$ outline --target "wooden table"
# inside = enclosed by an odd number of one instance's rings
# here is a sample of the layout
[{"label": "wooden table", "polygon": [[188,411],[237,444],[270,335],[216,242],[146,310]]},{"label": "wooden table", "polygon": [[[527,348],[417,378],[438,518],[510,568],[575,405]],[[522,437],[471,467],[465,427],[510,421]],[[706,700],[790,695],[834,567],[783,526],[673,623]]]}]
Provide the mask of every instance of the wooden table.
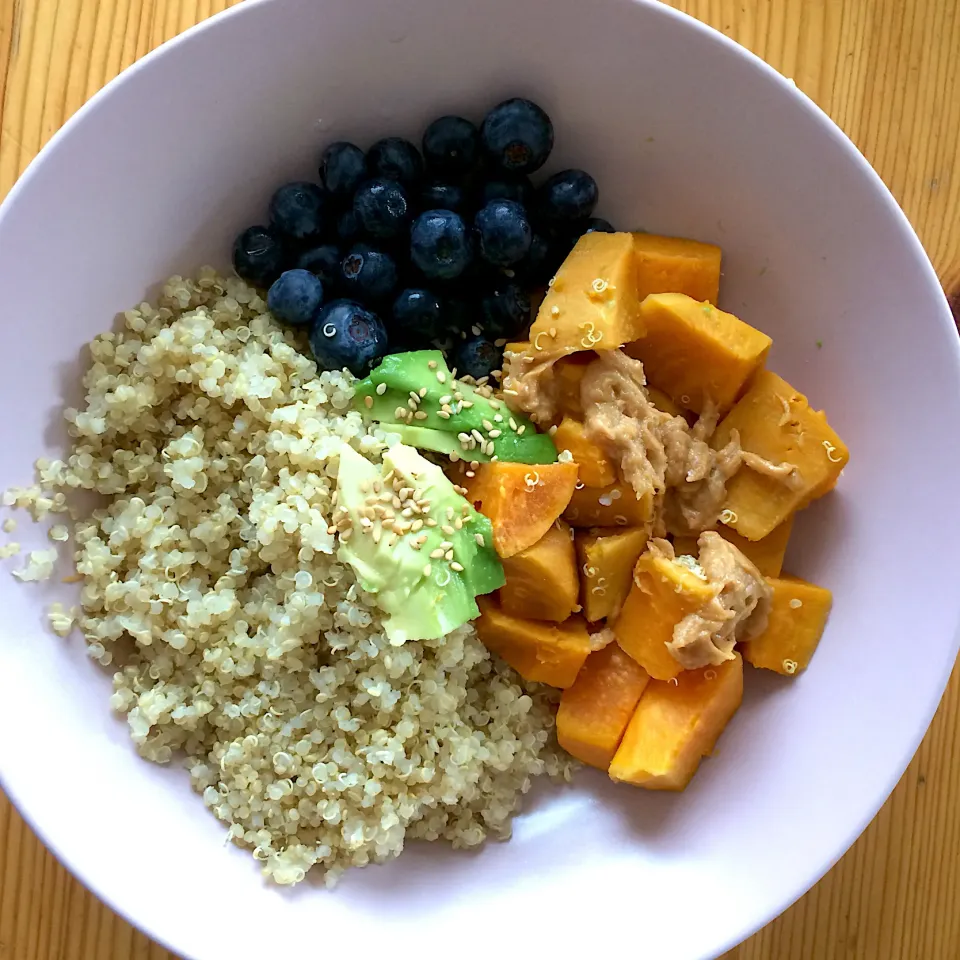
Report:
[{"label": "wooden table", "polygon": [[[740,41],[792,78],[838,122],[872,162],[907,212],[947,288],[960,306],[960,4],[955,0],[677,0],[676,5]],[[776,921],[726,957],[731,960],[960,960],[960,667],[922,747],[888,803],[857,844],[820,884]],[[0,196],[4,195],[39,148],[82,103],[117,72],[167,38],[238,0],[0,0]],[[171,955],[120,920],[64,871],[0,794],[0,960],[172,960]]]}]

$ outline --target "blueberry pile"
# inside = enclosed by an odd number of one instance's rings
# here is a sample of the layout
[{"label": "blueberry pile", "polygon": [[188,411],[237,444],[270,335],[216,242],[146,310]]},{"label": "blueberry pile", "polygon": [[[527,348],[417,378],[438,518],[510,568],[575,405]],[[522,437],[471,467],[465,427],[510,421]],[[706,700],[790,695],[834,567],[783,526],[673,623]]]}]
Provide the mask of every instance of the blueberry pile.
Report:
[{"label": "blueberry pile", "polygon": [[439,347],[460,372],[480,379],[501,366],[504,343],[522,336],[530,321],[530,294],[545,285],[583,233],[615,229],[605,220],[592,216],[598,200],[598,185],[588,173],[577,169],[560,171],[536,186],[529,177],[544,165],[554,145],[553,123],[544,111],[529,100],[514,98],[492,108],[479,128],[463,117],[445,116],[428,125],[419,148],[407,140],[388,136],[364,151],[352,143],[334,142],[323,151],[319,167],[320,183],[294,182],[280,187],[269,201],[269,226],[250,226],[237,237],[233,250],[234,267],[241,278],[268,289],[268,306],[280,322],[306,330],[317,362],[324,368],[347,368],[360,377],[387,352]]}]

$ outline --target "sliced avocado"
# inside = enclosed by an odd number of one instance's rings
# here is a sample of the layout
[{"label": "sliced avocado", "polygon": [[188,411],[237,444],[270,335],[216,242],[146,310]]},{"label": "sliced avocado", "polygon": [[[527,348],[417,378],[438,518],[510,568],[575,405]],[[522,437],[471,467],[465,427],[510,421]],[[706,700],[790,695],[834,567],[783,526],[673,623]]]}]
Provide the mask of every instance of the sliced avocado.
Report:
[{"label": "sliced avocado", "polygon": [[[535,464],[556,462],[557,450],[550,436],[538,432],[530,418],[511,411],[500,401],[482,396],[475,388],[454,379],[440,351],[414,351],[405,353],[388,355],[367,377],[356,384],[356,406],[366,417],[390,425],[408,425],[447,433],[456,438],[455,458],[482,462],[496,456],[498,460]],[[461,435],[466,435],[470,439],[461,442]]]},{"label": "sliced avocado", "polygon": [[386,426],[399,435],[401,443],[418,449],[431,451],[447,455],[455,453],[459,456],[463,452],[460,443],[455,434],[436,429],[383,421]]},{"label": "sliced avocado", "polygon": [[[338,479],[338,519],[349,518],[352,533],[340,541],[339,560],[352,566],[363,589],[374,595],[385,614],[384,630],[391,643],[438,638],[480,615],[474,596],[494,590],[504,584],[503,569],[492,546],[491,525],[456,490],[440,468],[426,460],[414,448],[398,443],[385,452],[380,468],[346,445],[341,452]],[[393,496],[401,497],[413,514],[407,518],[393,508]],[[416,529],[397,534],[393,525],[398,521],[407,524],[419,522]],[[371,512],[377,517],[370,523]]]}]

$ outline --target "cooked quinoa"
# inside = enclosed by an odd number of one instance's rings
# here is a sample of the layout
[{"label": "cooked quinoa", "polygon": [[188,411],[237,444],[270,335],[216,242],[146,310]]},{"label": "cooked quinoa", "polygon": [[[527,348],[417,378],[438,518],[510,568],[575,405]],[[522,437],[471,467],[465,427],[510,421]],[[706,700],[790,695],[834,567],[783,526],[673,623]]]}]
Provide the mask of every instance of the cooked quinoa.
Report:
[{"label": "cooked quinoa", "polygon": [[[507,835],[521,796],[536,774],[568,775],[569,762],[554,740],[555,693],[523,681],[501,661],[491,658],[469,625],[440,640],[392,645],[384,638],[374,600],[360,589],[350,568],[336,561],[336,539],[328,530],[340,450],[346,442],[375,462],[385,448],[385,433],[369,430],[351,406],[352,378],[343,372],[319,373],[292,333],[276,325],[255,289],[206,269],[195,282],[174,277],[165,285],[157,307],[145,304],[124,314],[122,330],[92,340],[84,409],[65,411],[74,446],[67,460],[38,463],[40,486],[12,492],[4,502],[28,508],[37,519],[64,509],[64,492],[76,487],[102,494],[101,506],[72,525],[77,570],[82,579],[80,611],[51,610],[51,626],[62,634],[75,620],[95,660],[114,669],[112,707],[125,715],[140,755],[161,764],[184,756],[191,782],[237,843],[249,848],[275,882],[296,883],[317,863],[332,884],[345,867],[387,860],[401,852],[405,838],[448,839],[460,847]],[[22,580],[50,574],[53,550],[31,553]],[[59,525],[50,537],[60,542],[68,532]]]}]

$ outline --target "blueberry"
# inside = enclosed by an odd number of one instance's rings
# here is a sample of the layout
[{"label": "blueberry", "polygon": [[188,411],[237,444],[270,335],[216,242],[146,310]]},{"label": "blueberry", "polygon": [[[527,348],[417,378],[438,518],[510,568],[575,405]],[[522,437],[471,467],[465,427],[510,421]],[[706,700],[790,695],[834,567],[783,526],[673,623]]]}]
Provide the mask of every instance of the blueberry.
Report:
[{"label": "blueberry", "polygon": [[510,177],[490,180],[483,184],[481,195],[481,204],[485,205],[494,199],[505,199],[513,201],[527,207],[532,203],[534,196],[533,187],[527,177]]},{"label": "blueberry", "polygon": [[283,272],[269,288],[267,300],[268,307],[278,320],[291,326],[306,326],[313,322],[322,304],[324,291],[322,283],[315,275],[304,269],[294,269]]},{"label": "blueberry", "polygon": [[410,251],[413,262],[427,278],[452,279],[461,275],[472,261],[472,247],[469,233],[463,220],[458,214],[447,210],[430,210],[420,215],[413,224],[410,237]]},{"label": "blueberry", "polygon": [[389,137],[377,141],[369,150],[367,156],[367,168],[370,176],[399,182],[409,189],[413,188],[421,178],[423,173],[423,161],[418,150],[410,141],[397,137]]},{"label": "blueberry", "polygon": [[232,253],[234,268],[240,277],[256,286],[267,287],[281,274],[284,258],[283,245],[279,237],[270,229],[260,226],[251,226],[242,232],[235,240]]},{"label": "blueberry", "polygon": [[271,226],[280,233],[296,241],[318,238],[323,228],[326,199],[322,190],[311,182],[293,182],[280,187],[271,197],[269,209]]},{"label": "blueberry", "polygon": [[456,368],[459,376],[469,376],[478,381],[491,375],[492,371],[501,369],[503,360],[503,349],[497,347],[489,340],[482,336],[475,336],[458,344],[455,349],[453,359],[453,364]]},{"label": "blueberry", "polygon": [[441,209],[462,213],[467,203],[466,193],[463,187],[457,184],[440,181],[432,181],[424,186],[420,194],[420,200],[421,208],[426,210]]},{"label": "blueberry", "polygon": [[394,291],[397,284],[397,266],[393,259],[385,253],[362,243],[352,247],[341,263],[340,279],[342,287],[353,299],[374,303],[387,299]]},{"label": "blueberry", "polygon": [[303,251],[296,260],[296,268],[309,271],[320,279],[328,291],[334,287],[338,281],[342,255],[338,247],[332,244],[326,244]]},{"label": "blueberry", "polygon": [[595,217],[591,217],[583,224],[578,226],[579,235],[583,235],[594,232],[612,233],[616,232],[615,228],[610,222],[603,218]]},{"label": "blueberry", "polygon": [[354,198],[354,211],[363,230],[372,236],[381,239],[389,239],[399,236],[406,230],[410,216],[410,210],[406,192],[401,184],[388,179],[375,179],[363,183],[358,189]]},{"label": "blueberry", "polygon": [[554,138],[553,126],[548,116],[540,107],[528,100],[515,98],[503,102],[495,107],[487,114],[481,129],[481,142],[487,157],[494,167],[508,173],[528,174],[540,168],[545,162],[553,146]]},{"label": "blueberry", "polygon": [[430,168],[440,173],[454,176],[468,173],[475,167],[479,151],[479,132],[473,123],[461,117],[455,116],[444,116],[432,122],[425,131],[422,142],[423,153]]},{"label": "blueberry", "polygon": [[470,296],[453,296],[444,299],[444,309],[445,333],[471,335],[472,327],[481,325],[482,321],[479,303],[476,297]]},{"label": "blueberry", "polygon": [[328,145],[321,157],[319,169],[320,176],[326,188],[331,195],[339,200],[348,200],[366,176],[366,159],[362,150],[354,144],[342,140]]},{"label": "blueberry", "polygon": [[424,289],[408,288],[403,290],[395,300],[392,309],[393,331],[398,340],[419,347],[425,347],[444,335],[443,309],[439,298],[433,293]]},{"label": "blueberry", "polygon": [[598,200],[598,188],[595,180],[586,171],[571,169],[553,175],[538,189],[538,211],[544,220],[556,224],[571,224],[591,216]]},{"label": "blueberry", "polygon": [[482,325],[486,336],[492,340],[517,337],[530,322],[531,303],[528,294],[522,286],[513,282],[506,282],[498,285],[482,299],[483,320]]},{"label": "blueberry", "polygon": [[351,207],[344,211],[339,217],[337,221],[337,236],[342,245],[350,245],[361,237],[363,232],[362,226],[355,210]]},{"label": "blueberry", "polygon": [[319,366],[324,369],[338,369],[346,367],[356,376],[363,377],[374,364],[388,353],[388,340],[386,330],[378,316],[359,304],[345,299],[336,299],[322,308],[310,332],[309,339],[312,352]]},{"label": "blueberry", "polygon": [[525,258],[514,266],[515,274],[518,279],[534,286],[543,286],[555,274],[563,260],[564,256],[556,242],[544,233],[535,232],[532,237],[530,248]]},{"label": "blueberry", "polygon": [[480,255],[486,262],[499,266],[509,266],[518,262],[526,255],[530,247],[532,236],[532,229],[524,207],[512,200],[493,200],[481,209],[477,214],[474,221],[474,229],[477,237]]}]

